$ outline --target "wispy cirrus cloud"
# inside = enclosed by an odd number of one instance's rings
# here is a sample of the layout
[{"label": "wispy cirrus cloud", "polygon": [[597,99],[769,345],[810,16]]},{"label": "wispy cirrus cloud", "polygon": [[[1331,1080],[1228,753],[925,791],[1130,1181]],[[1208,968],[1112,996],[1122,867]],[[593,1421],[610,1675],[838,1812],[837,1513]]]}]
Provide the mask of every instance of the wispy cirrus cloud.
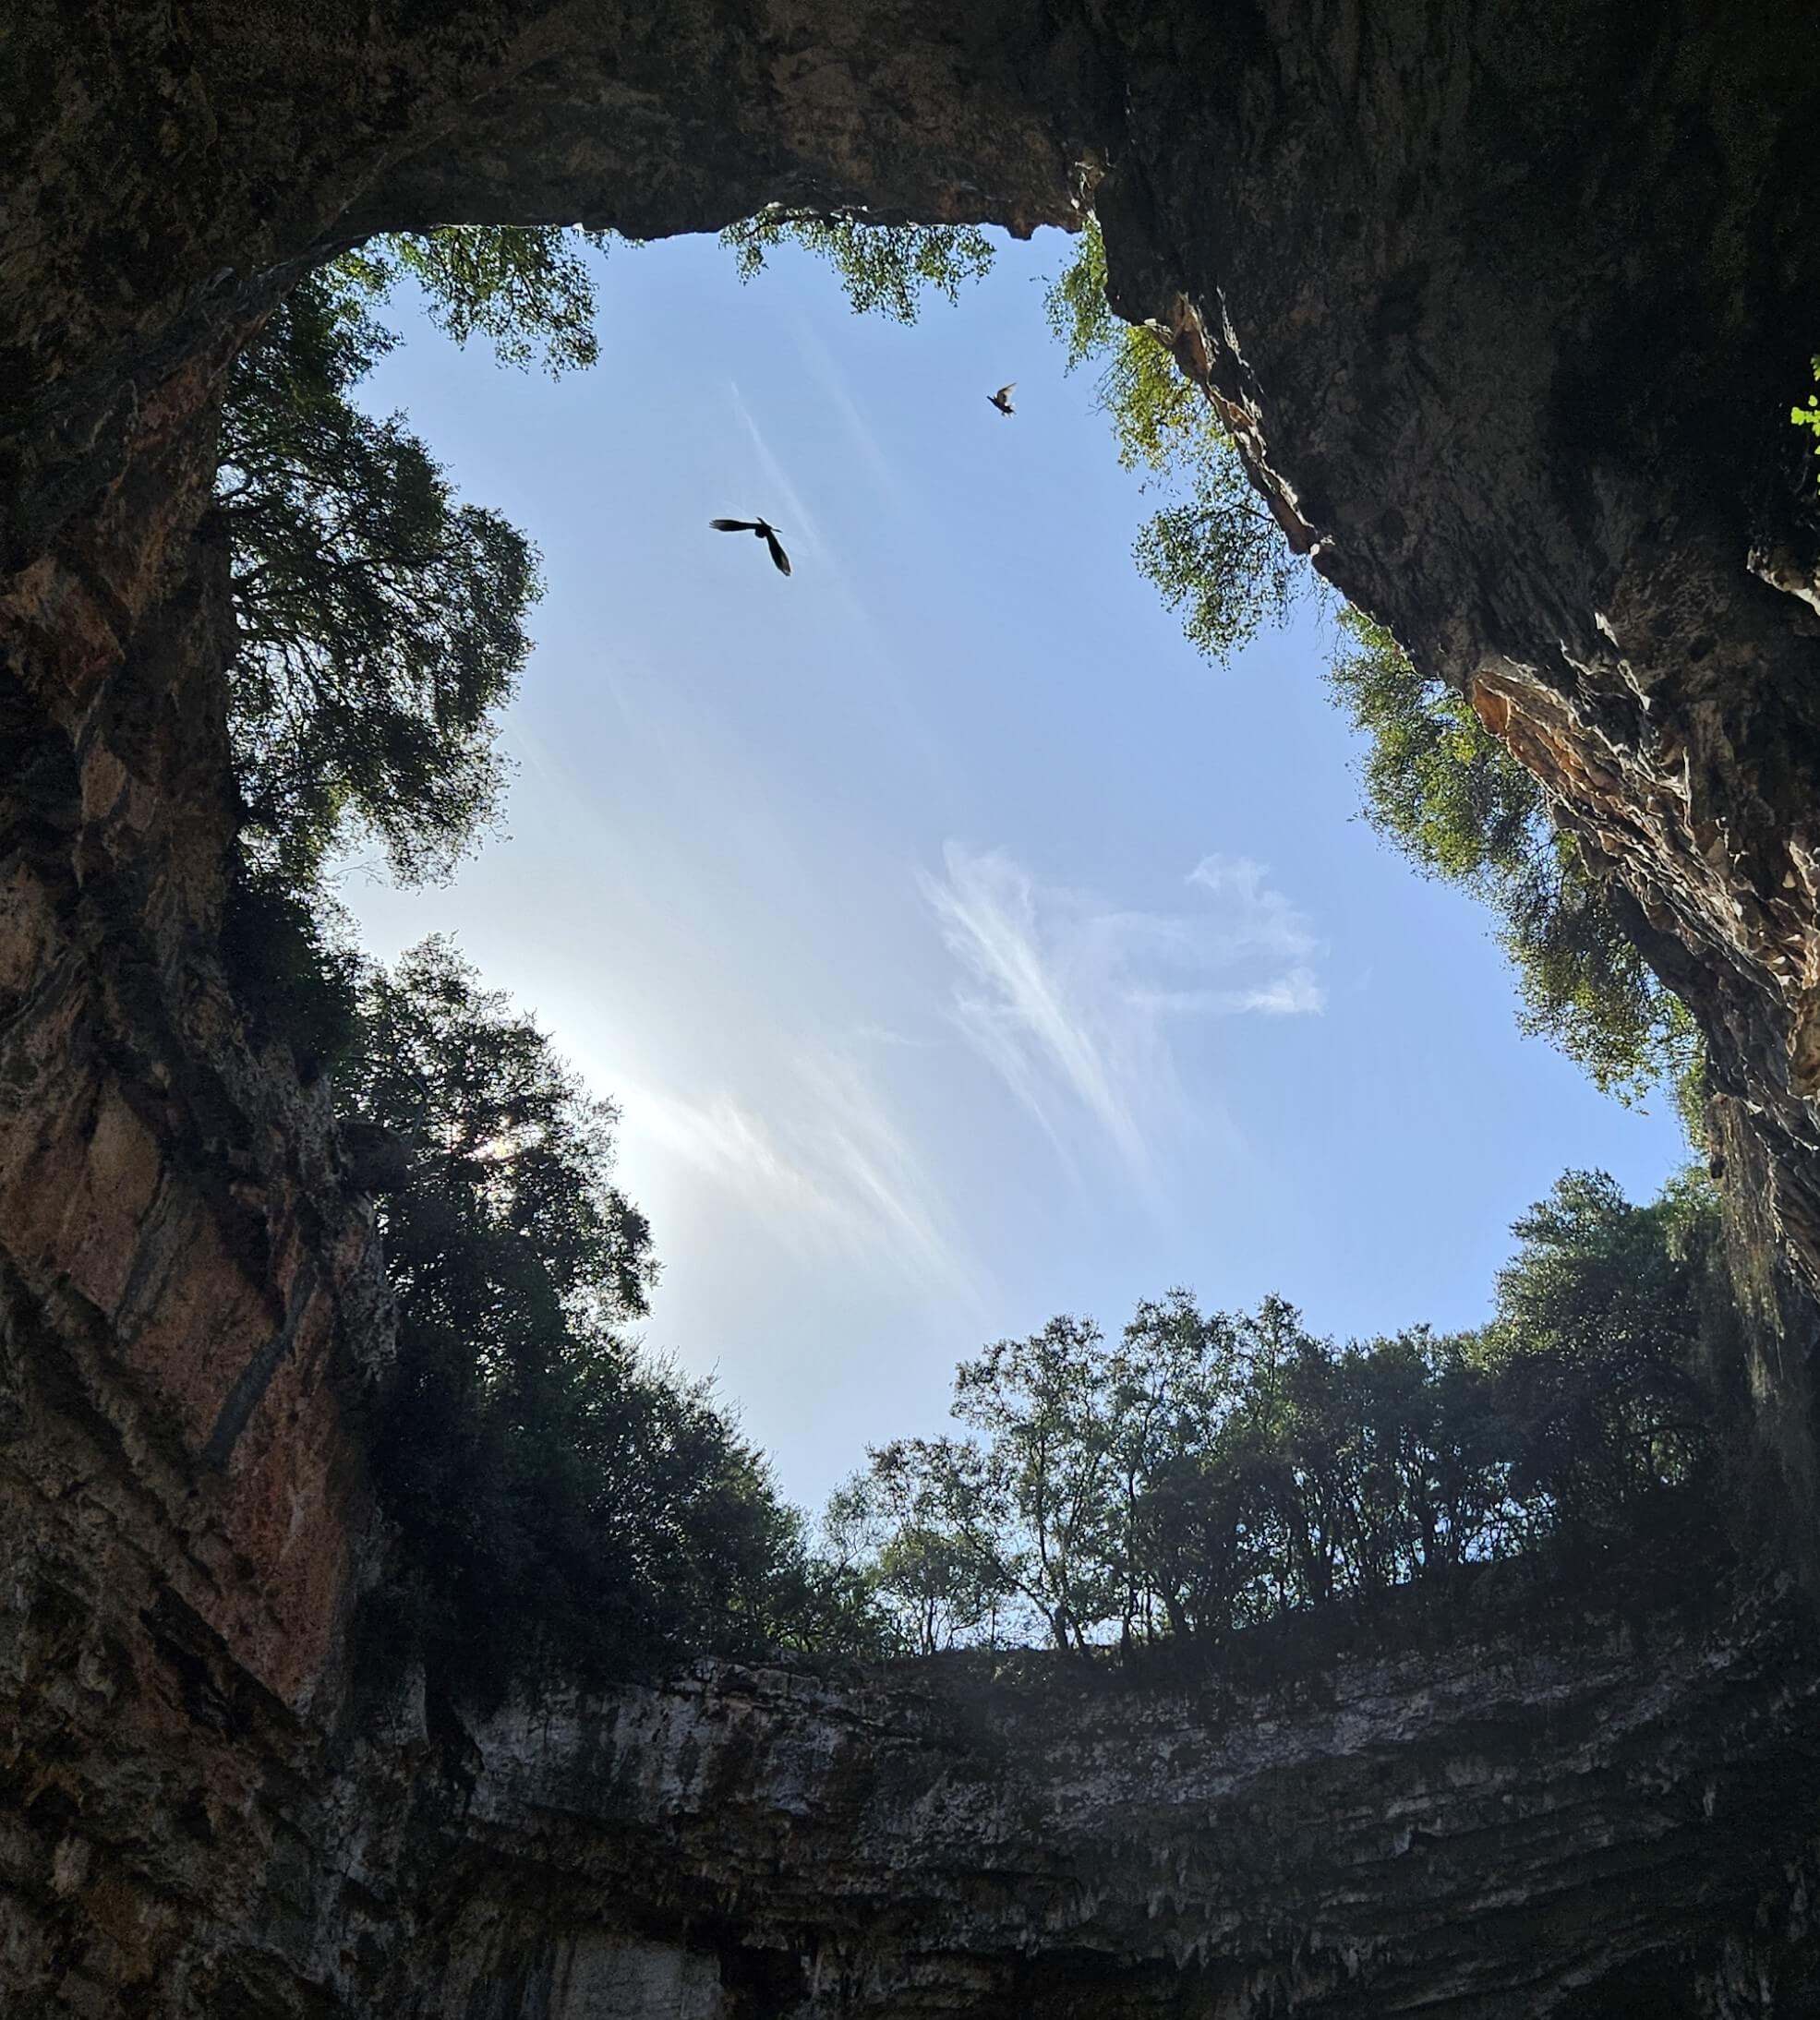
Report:
[{"label": "wispy cirrus cloud", "polygon": [[[794,540],[797,554],[812,556],[826,565],[831,565],[831,558],[819,523],[794,484],[779,457],[774,452],[735,379],[728,381],[730,399],[744,427],[755,456],[765,475],[769,492],[783,498],[789,523],[781,529]],[[775,508],[767,502],[762,509],[767,518]]]},{"label": "wispy cirrus cloud", "polygon": [[885,1093],[856,1050],[838,1048],[795,1059],[772,1075],[765,1096],[721,1094],[694,1100],[651,1083],[621,1083],[626,1121],[731,1196],[785,1245],[819,1256],[840,1251],[869,1269],[886,1269],[920,1290],[978,1304],[981,1276],[945,1200]]},{"label": "wispy cirrus cloud", "polygon": [[[897,655],[859,591],[840,550],[850,546],[854,517],[872,518],[870,508],[859,512],[850,491],[835,506],[834,533],[828,535],[770,445],[737,381],[729,380],[729,393],[765,479],[757,493],[762,499],[781,499],[788,521],[778,528],[793,559],[813,562],[818,595],[840,618],[843,678],[850,685],[860,676],[932,776],[942,770],[940,752],[897,666]],[[905,519],[908,540],[921,539],[907,491],[893,479],[877,439],[852,401],[826,348],[816,343],[825,395],[841,414],[867,467]],[[761,508],[768,518],[775,508],[767,502]]]},{"label": "wispy cirrus cloud", "polygon": [[950,841],[942,876],[921,876],[921,886],[957,968],[952,1018],[1068,1160],[1081,1114],[1108,1139],[1134,1176],[1148,1185],[1155,1177],[1152,1141],[1159,1117],[1181,1104],[1171,1025],[1187,1016],[1318,1015],[1325,996],[1314,968],[1320,944],[1307,918],[1269,882],[1266,867],[1247,858],[1217,854],[1205,857],[1185,880],[1200,900],[1173,913],[1110,908],[1087,894],[1041,879],[1002,850],[975,854]]}]

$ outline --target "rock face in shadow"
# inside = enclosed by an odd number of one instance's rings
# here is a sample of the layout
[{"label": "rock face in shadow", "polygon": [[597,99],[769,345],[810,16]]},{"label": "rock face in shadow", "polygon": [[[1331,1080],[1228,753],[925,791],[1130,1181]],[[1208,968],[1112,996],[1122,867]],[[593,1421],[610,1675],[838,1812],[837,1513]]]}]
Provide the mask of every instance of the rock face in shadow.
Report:
[{"label": "rock face in shadow", "polygon": [[[1802,1933],[1787,1760],[1805,1701],[1788,1643],[1758,1623],[1790,1671],[1702,1669],[1705,1629],[1658,1637],[1681,1709],[1615,1726],[1661,1747],[1659,1805],[1632,1761],[1576,1842],[1437,1822],[1448,1859],[1357,1848],[1330,1870],[1317,1815],[1371,1812],[1359,1765],[1378,1749],[1406,1795],[1426,1741],[1366,1720],[1350,1747],[1303,1724],[1296,1827],[1264,1865],[1201,1851],[1139,1887],[1131,1843],[1190,1844],[1213,1797],[1184,1768],[1177,1813],[1139,1754],[1102,1750],[1072,1837],[1068,1797],[1013,1753],[1101,1747],[1091,1704],[1055,1708],[1066,1745],[1007,1702],[978,1712],[1004,1749],[974,1833],[814,1780],[838,1731],[906,1740],[927,1766],[959,1713],[932,1686],[869,1685],[799,1712],[793,1686],[707,1678],[557,1749],[569,1780],[592,1745],[621,1794],[582,1804],[571,1875],[523,1743],[405,1717],[393,1747],[349,1683],[349,1628],[376,1556],[359,1424],[389,1354],[382,1273],[324,1098],[233,998],[218,956],[234,807],[224,734],[225,559],[208,510],[216,405],[229,360],[307,265],[377,229],[464,220],[586,221],[645,235],[716,227],[774,199],[1030,229],[1099,210],[1118,306],[1160,323],[1218,402],[1290,537],[1475,703],[1621,880],[1640,943],[1707,1032],[1759,1317],[1753,1378],[1809,1558],[1818,1533],[1808,1295],[1820,1281],[1820,627],[1814,461],[1786,422],[1820,339],[1820,55],[1805,8],[1585,0],[505,0],[429,6],[16,0],[0,30],[0,1987],[21,2013],[541,2013],[1002,2010],[1073,1998],[1101,2011],[1374,2011],[1360,1985],[1472,2012],[1591,2011],[1638,1958],[1725,2013],[1762,2012],[1744,1900],[1780,1859],[1785,1949]],[[1530,1712],[1488,1732],[1458,1787],[1532,1787],[1548,1813],[1596,1741],[1553,1725],[1548,1705],[1649,1689],[1647,1664],[1591,1643]],[[764,1705],[753,1766],[723,1752],[723,1851],[633,1801],[639,1761],[743,1691]],[[1413,1873],[1463,1873],[1455,1909],[1524,1929],[1530,2002],[1513,2005],[1403,1886]],[[790,1862],[797,1772],[825,1822],[816,1897],[739,1890],[712,1863]],[[1765,1761],[1761,1834],[1683,1816],[1696,1759]],[[1093,1871],[1106,1843],[1104,1915],[1042,1864],[1041,1843]],[[1742,1731],[1699,1679],[1750,1673]],[[1678,1977],[1651,1884],[1693,1930]],[[1613,1850],[1673,1845],[1676,1878]],[[970,1906],[941,1907],[924,1845]],[[900,1898],[936,1936],[888,1935]],[[1268,1836],[1259,1797],[1230,1831]]]},{"label": "rock face in shadow", "polygon": [[[1790,2013],[1816,1990],[1788,1942],[1801,1831],[1780,1839],[1772,1817],[1797,1815],[1816,1775],[1799,1760],[1815,1693],[1790,1681],[1800,1641],[1756,1601],[1705,1625],[1590,1612],[1564,1631],[1455,1623],[1440,1644],[1315,1652],[1296,1640],[1235,1676],[1215,1665],[1193,1685],[1082,1678],[1043,1658],[997,1679],[958,1660],[829,1685],[783,1671],[714,1670],[604,1705],[563,1701],[500,1718],[476,1734],[480,1759],[464,1828],[484,1900],[447,1954],[446,2008],[516,1966],[548,1974],[552,2014],[667,2010],[562,1992],[565,1972],[586,1969],[609,1984],[634,1933],[639,1970],[672,1973],[679,2011],[715,2020],[742,2014],[1192,2014],[1623,2012],[1650,1986],[1659,2013],[1691,2010],[1749,1960]],[[497,1874],[535,1871],[545,1911],[528,1942]]]},{"label": "rock face in shadow", "polygon": [[925,2015],[1359,2016],[1441,2012],[1489,2016],[1805,2014],[1820,1995],[1820,1952],[1809,1938],[1820,1692],[1806,1608],[1767,1587],[1691,1608],[1591,1594],[1554,1619],[1534,1605],[1408,1616],[1377,1639],[1313,1623],[1184,1677],[1121,1677],[1026,1656],[999,1675],[968,1658],[829,1675],[706,1665],[663,1684],[589,1696],[560,1688],[468,1725],[411,1687],[370,1698],[340,1727],[292,1717],[175,1606],[146,1615],[146,1651],[125,1654],[89,1629],[81,1587],[40,1597],[18,1645],[59,1667],[13,1743],[38,1786],[6,1833],[0,1982],[11,2013],[396,2016],[407,2020],[904,2020]]}]

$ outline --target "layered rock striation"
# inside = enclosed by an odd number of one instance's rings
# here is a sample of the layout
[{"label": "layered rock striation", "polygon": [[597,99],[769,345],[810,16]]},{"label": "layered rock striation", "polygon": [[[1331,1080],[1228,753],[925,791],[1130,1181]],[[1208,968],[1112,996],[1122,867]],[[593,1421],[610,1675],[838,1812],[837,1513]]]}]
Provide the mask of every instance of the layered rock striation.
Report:
[{"label": "layered rock striation", "polygon": [[16,1749],[36,1764],[34,1789],[0,1842],[1,1980],[10,2012],[181,2016],[388,2014],[406,2020],[803,2020],[1052,2013],[1260,2020],[1266,2015],[1801,2014],[1820,1996],[1820,1955],[1808,1929],[1820,1771],[1820,1689],[1808,1612],[1781,1581],[1693,1605],[1588,1593],[1570,1614],[1469,1605],[1368,1636],[1325,1622],[1236,1647],[1183,1675],[1110,1675],[1059,1658],[950,1659],[864,1673],[706,1665],[664,1683],[593,1695],[558,1687],[469,1724],[412,1685],[373,1693],[343,1723],[295,1718],[175,1606],[151,1609],[148,1657],[92,1631],[79,1584],[56,1617],[43,1589],[23,1638],[47,1672]]},{"label": "layered rock striation", "polygon": [[[1820,55],[1804,9],[1689,0],[536,0],[280,6],[275,0],[16,0],[0,33],[0,1990],[23,2013],[990,2011],[1073,1998],[1101,2011],[1615,2011],[1626,1970],[1726,2013],[1799,2011],[1806,1658],[1763,1611],[1580,1652],[1496,1721],[1472,1727],[1466,1649],[1334,1686],[1353,1713],[1244,1720],[1199,1741],[1188,1713],[951,1690],[935,1680],[829,1687],[726,1676],[476,1735],[352,1688],[351,1624],[378,1553],[359,1426],[388,1355],[383,1271],[318,1088],[241,1012],[218,959],[234,807],[223,722],[232,623],[210,499],[215,415],[227,365],[298,272],[375,230],[464,220],[585,221],[644,235],[717,227],[772,199],[1029,229],[1099,210],[1118,307],[1159,323],[1224,414],[1291,539],[1473,701],[1620,880],[1641,945],[1701,1020],[1760,1285],[1754,1380],[1809,1549],[1818,1534],[1807,1295],[1820,1281],[1820,621],[1813,461],[1786,422],[1820,339]],[[1460,1914],[1496,1932],[1525,2005],[1442,1927]],[[1502,1793],[1562,1833],[1498,1823]]]},{"label": "layered rock striation", "polygon": [[[1046,1658],[996,1678],[960,1661],[830,1684],[787,1671],[713,1670],[603,1705],[560,1700],[481,1728],[464,1834],[485,1909],[448,1950],[446,2011],[476,1987],[548,1975],[551,2014],[663,2011],[612,1994],[628,1954],[670,1975],[691,2016],[995,2014],[1231,2015],[1466,2013],[1757,2011],[1728,1990],[1743,1975],[1788,2014],[1820,1992],[1803,1941],[1815,1694],[1805,1675],[1805,1632],[1762,1594],[1705,1622],[1590,1609],[1557,1634],[1535,1618],[1386,1647],[1280,1647],[1281,1674],[1247,1650],[1184,1682],[1080,1676]],[[534,1871],[545,1911],[528,1933],[497,1875]],[[607,1990],[566,1991],[584,1974]]]}]

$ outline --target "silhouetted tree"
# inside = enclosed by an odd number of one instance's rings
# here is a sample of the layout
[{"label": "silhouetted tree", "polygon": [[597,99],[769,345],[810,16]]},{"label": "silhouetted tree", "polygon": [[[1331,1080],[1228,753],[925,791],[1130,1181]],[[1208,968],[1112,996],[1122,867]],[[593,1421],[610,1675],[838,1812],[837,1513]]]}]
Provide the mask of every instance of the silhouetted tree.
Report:
[{"label": "silhouetted tree", "polygon": [[1115,1346],[1087,1321],[1061,1317],[1030,1340],[1000,1341],[958,1369],[954,1411],[971,1436],[891,1443],[836,1497],[829,1523],[913,1646],[1032,1635],[1076,1653],[1111,1641],[1208,1641],[1286,1611],[1376,1597],[1417,1580],[1446,1580],[1476,1561],[1626,1532],[1649,1506],[1700,1487],[1712,1462],[1716,1428],[1700,1356],[1723,1293],[1715,1265],[1715,1206],[1703,1184],[1679,1180],[1649,1207],[1633,1208],[1604,1175],[1571,1173],[1517,1225],[1518,1253],[1500,1279],[1498,1317],[1481,1332],[1439,1337],[1422,1329],[1342,1349],[1308,1332],[1294,1306],[1272,1297],[1252,1313],[1203,1314],[1185,1291],[1142,1304]]},{"label": "silhouetted tree", "polygon": [[777,1499],[766,1466],[702,1386],[637,1353],[621,1329],[643,1312],[655,1269],[646,1220],[612,1182],[614,1108],[589,1096],[536,1025],[488,991],[445,943],[432,940],[365,979],[356,1041],[337,1076],[338,1093],[365,1120],[394,1130],[410,1148],[410,1176],[380,1202],[388,1270],[397,1298],[399,1368],[375,1455],[388,1508],[401,1525],[421,1649],[432,1662],[482,1690],[497,1690],[512,1666],[541,1654],[614,1673],[685,1651],[761,1651],[776,1641],[835,1635],[867,1644],[862,1606],[808,1562],[800,1518]]},{"label": "silhouetted tree", "polygon": [[368,314],[346,280],[331,272],[300,283],[235,368],[224,410],[217,494],[229,535],[239,646],[231,670],[231,730],[245,814],[245,848],[252,871],[293,892],[313,887],[331,851],[365,834],[380,840],[398,877],[411,882],[445,872],[496,812],[504,773],[493,748],[497,719],[530,647],[523,620],[540,586],[530,546],[495,512],[460,504],[422,443],[395,418],[377,422],[353,403],[350,391],[393,341]]}]

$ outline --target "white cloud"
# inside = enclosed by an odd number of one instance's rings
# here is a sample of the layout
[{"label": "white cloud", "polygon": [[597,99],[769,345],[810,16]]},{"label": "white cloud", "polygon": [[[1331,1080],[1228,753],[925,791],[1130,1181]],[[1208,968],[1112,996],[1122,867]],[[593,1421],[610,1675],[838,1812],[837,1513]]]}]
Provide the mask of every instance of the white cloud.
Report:
[{"label": "white cloud", "polygon": [[628,1083],[621,1076],[621,1101],[633,1122],[673,1155],[726,1188],[757,1199],[814,1190],[777,1147],[763,1118],[725,1093],[699,1104],[649,1084]]},{"label": "white cloud", "polygon": [[1305,968],[1296,968],[1263,985],[1247,991],[1227,992],[1221,1008],[1275,1016],[1319,1015],[1325,1006],[1325,992],[1311,971]]},{"label": "white cloud", "polygon": [[[767,441],[737,381],[729,380],[729,392],[765,479],[762,497],[781,496],[789,520],[777,530],[793,558],[812,560],[824,615],[838,614],[838,648],[843,683],[849,687],[862,680],[871,689],[904,748],[913,752],[933,777],[942,771],[939,750],[897,668],[897,655],[859,592],[839,550],[846,541],[829,538]],[[864,460],[877,477],[888,475],[889,467],[877,442],[844,387],[826,348],[821,349],[825,394],[843,415]],[[926,528],[910,524],[901,548],[907,566],[927,541]],[[837,535],[844,524],[849,531],[859,509],[850,490],[835,505]],[[909,513],[908,497],[898,486],[893,494],[901,516]]]},{"label": "white cloud", "polygon": [[1303,959],[1318,951],[1319,943],[1304,916],[1280,893],[1267,886],[1267,867],[1248,858],[1210,854],[1199,863],[1187,881],[1228,902],[1213,931],[1226,956],[1233,957],[1252,952],[1274,957]]},{"label": "white cloud", "polygon": [[1043,883],[1002,850],[974,855],[952,841],[945,847],[946,876],[919,879],[958,968],[952,1012],[955,1021],[1070,1163],[1071,1125],[1083,1112],[1142,1184],[1155,1180],[1152,1143],[1160,1119],[1183,1104],[1169,1025],[1181,1018],[1211,1016],[1319,1014],[1325,995],[1312,966],[1320,945],[1307,919],[1269,882],[1266,867],[1243,857],[1208,856],[1186,881],[1209,900],[1179,914],[1110,909],[1079,892]]},{"label": "white cloud", "polygon": [[696,1102],[653,1084],[618,1079],[627,1128],[638,1131],[726,1191],[785,1244],[812,1255],[857,1254],[866,1269],[889,1269],[922,1291],[979,1303],[980,1273],[955,1229],[944,1198],[863,1064],[851,1053],[836,1049],[819,1057],[800,1057],[778,1071],[761,1103],[723,1093]]},{"label": "white cloud", "polygon": [[[736,381],[729,380],[730,398],[745,427],[771,489],[783,497],[789,523],[778,527],[788,547],[793,545],[798,556],[806,552],[826,564],[828,559],[827,547],[818,523],[763,434]],[[757,515],[768,518],[773,508],[767,500]]]}]

